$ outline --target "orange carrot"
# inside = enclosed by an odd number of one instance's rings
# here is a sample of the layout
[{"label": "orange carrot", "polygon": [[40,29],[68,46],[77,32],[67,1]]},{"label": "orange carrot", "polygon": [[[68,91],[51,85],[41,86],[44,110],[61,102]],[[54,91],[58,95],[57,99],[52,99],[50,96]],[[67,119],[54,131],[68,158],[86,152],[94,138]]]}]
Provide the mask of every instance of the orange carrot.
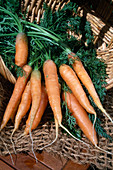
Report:
[{"label": "orange carrot", "polygon": [[40,103],[41,99],[41,74],[39,70],[33,70],[31,74],[30,83],[31,87],[31,91],[32,103],[30,113],[30,129],[29,129],[31,132],[31,129],[34,119],[39,108]]},{"label": "orange carrot", "polygon": [[27,37],[25,33],[21,32],[22,33],[18,33],[16,39],[16,45],[15,46],[16,50],[15,59],[15,63],[16,65],[21,67],[25,65],[26,63],[27,65],[28,50],[28,41]]},{"label": "orange carrot", "polygon": [[57,70],[55,63],[51,60],[46,60],[43,66],[43,70],[45,79],[45,83],[47,92],[50,105],[53,111],[55,117],[58,122],[61,122],[62,120],[61,107],[56,107],[59,106],[60,106],[60,92],[58,79]]},{"label": "orange carrot", "polygon": [[96,148],[100,150],[109,154],[113,155],[113,153],[110,152],[103,149],[98,146],[97,145],[98,141],[97,140],[96,132],[93,126],[93,125],[89,119],[89,118],[86,112],[80,104],[76,98],[72,93],[68,92],[63,92],[62,97],[63,99],[66,103],[68,108],[72,114],[76,119],[76,121],[78,125],[84,133],[87,138],[91,141],[93,145],[95,145]]},{"label": "orange carrot", "polygon": [[110,116],[106,113],[106,111],[103,107],[100,100],[98,95],[96,91],[94,86],[90,77],[86,71],[82,63],[78,57],[73,53],[69,54],[68,53],[68,58],[71,59],[75,60],[74,61],[73,65],[72,63],[73,68],[75,71],[77,75],[81,81],[87,89],[92,98],[99,109],[110,119],[113,124],[113,121]]},{"label": "orange carrot", "polygon": [[37,163],[37,159],[36,156],[34,152],[33,145],[33,141],[32,137],[31,130],[33,123],[35,117],[40,105],[41,99],[41,74],[40,72],[37,68],[32,71],[30,80],[31,92],[32,103],[30,113],[30,121],[29,132],[32,143],[32,151],[34,156],[36,160]]},{"label": "orange carrot", "polygon": [[[41,100],[39,108],[34,119],[33,124],[31,128],[31,130],[36,129],[36,128],[39,124],[43,115],[44,112],[47,106],[48,100],[47,94],[44,84],[42,84],[41,89]],[[26,122],[26,127],[24,131],[24,133],[26,136],[29,132],[30,123],[31,111]]]},{"label": "orange carrot", "polygon": [[55,120],[56,130],[56,137],[51,143],[47,145],[42,148],[41,149],[41,150],[46,147],[51,145],[52,144],[57,140],[58,136],[58,125],[66,131],[74,138],[82,142],[82,141],[73,136],[61,123],[62,121],[62,113],[61,109],[60,92],[58,78],[56,65],[55,64],[52,60],[46,60],[43,66],[43,70],[45,79],[45,83],[48,96],[48,98],[51,108],[52,108]]},{"label": "orange carrot", "polygon": [[96,132],[93,128],[93,125],[89,119],[89,118],[86,112],[80,104],[76,98],[72,93],[68,92],[63,92],[62,94],[62,98],[66,103],[68,108],[72,114],[76,119],[76,121],[78,125],[84,133],[89,140],[95,145],[96,144],[97,146],[97,139]]},{"label": "orange carrot", "polygon": [[5,127],[10,118],[18,104],[18,102],[20,99],[27,83],[29,76],[32,70],[32,69],[29,65],[25,65],[23,68],[24,72],[22,78],[20,75],[17,80],[14,88],[13,93],[6,108],[3,118],[0,129],[1,130]]},{"label": "orange carrot", "polygon": [[83,89],[81,84],[80,83],[80,82],[75,73],[71,67],[65,64],[62,64],[59,69],[60,74],[61,76],[64,80],[68,86],[72,91],[73,93],[76,97],[79,102],[83,107],[84,109],[85,107],[86,111],[92,114],[96,114],[93,107],[91,105],[86,95],[86,94]]},{"label": "orange carrot", "polygon": [[14,129],[12,133],[13,134],[18,128],[22,118],[24,117],[22,116],[25,116],[29,109],[31,104],[31,93],[30,86],[30,82],[29,80],[22,95],[21,102],[20,102],[18,110],[15,118]]},{"label": "orange carrot", "polygon": [[14,120],[16,112],[18,109],[18,107],[20,103],[21,99],[19,100],[18,101],[18,102],[14,109],[12,114],[10,118],[13,123],[14,123]]},{"label": "orange carrot", "polygon": [[[29,80],[26,86],[24,91],[23,92],[20,104],[19,105],[15,119],[14,126],[14,128],[12,132],[11,136],[10,140],[11,138],[11,144],[12,142],[13,149],[16,155],[16,152],[14,144],[12,138],[14,133],[18,128],[22,118],[24,117],[22,116],[26,116],[25,115],[29,109],[30,108],[31,100],[31,95],[30,86],[30,82]],[[14,117],[14,114],[13,115]]]},{"label": "orange carrot", "polygon": [[73,69],[69,66],[65,64],[62,64],[59,69],[59,71],[61,76],[64,80],[68,86],[72,91],[75,96],[79,102],[87,112],[88,112],[95,115],[95,118],[93,124],[93,128],[94,126],[96,121],[97,115],[94,109],[91,105],[87,97],[85,92],[84,91],[82,86],[77,76],[76,75],[76,74]]}]

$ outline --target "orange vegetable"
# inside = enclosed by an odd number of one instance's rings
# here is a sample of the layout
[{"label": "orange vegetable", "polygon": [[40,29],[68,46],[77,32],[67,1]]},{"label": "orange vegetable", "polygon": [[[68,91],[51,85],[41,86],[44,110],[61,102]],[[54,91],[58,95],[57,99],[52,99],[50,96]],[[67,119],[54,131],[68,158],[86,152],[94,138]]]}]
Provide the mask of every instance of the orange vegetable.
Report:
[{"label": "orange vegetable", "polygon": [[92,114],[96,114],[94,109],[91,105],[86,95],[86,94],[83,89],[81,84],[80,83],[80,82],[75,73],[71,67],[65,64],[64,64],[60,66],[59,71],[61,76],[64,80],[68,86],[72,91],[75,96],[79,102],[83,107],[84,109],[85,107],[86,111]]},{"label": "orange vegetable", "polygon": [[58,78],[57,72],[57,68],[55,64],[52,60],[46,60],[43,66],[43,70],[45,79],[45,83],[48,96],[48,99],[54,115],[55,120],[56,132],[56,137],[51,143],[47,145],[42,148],[41,149],[41,150],[46,147],[51,145],[52,144],[57,140],[58,136],[58,125],[62,128],[74,138],[82,142],[82,141],[73,136],[61,123],[62,121],[62,113],[61,109],[60,92]]},{"label": "orange vegetable", "polygon": [[[36,128],[39,124],[43,115],[44,112],[47,106],[48,100],[47,94],[44,84],[42,84],[41,89],[41,100],[39,108],[34,119],[33,124],[31,128],[31,130],[36,129]],[[26,127],[24,131],[24,133],[26,136],[29,132],[30,123],[31,111],[26,122]]]},{"label": "orange vegetable", "polygon": [[6,108],[3,118],[0,129],[1,130],[4,128],[11,117],[12,114],[13,116],[15,109],[16,107],[17,109],[19,102],[17,101],[20,101],[22,94],[25,88],[30,74],[32,70],[32,69],[29,65],[25,65],[23,68],[24,72],[22,78],[20,75],[18,78],[15,85],[12,95]]},{"label": "orange vegetable", "polygon": [[21,32],[22,33],[18,33],[16,39],[16,45],[15,46],[16,50],[15,59],[15,63],[16,65],[21,67],[25,65],[26,63],[27,65],[28,50],[28,41],[27,37],[25,33]]},{"label": "orange vegetable", "polygon": [[78,125],[84,133],[87,138],[95,145],[97,145],[97,138],[95,129],[93,129],[93,125],[91,121],[90,121],[88,116],[86,112],[80,104],[76,98],[72,93],[68,92],[63,92],[62,97],[63,99],[66,103],[68,108],[72,114],[76,119],[76,121]]},{"label": "orange vegetable", "polygon": [[40,105],[41,97],[41,75],[40,71],[36,69],[37,70],[33,70],[31,74],[30,82],[31,90],[32,103],[30,113],[30,126],[29,130],[31,131],[31,128],[35,117]]},{"label": "orange vegetable", "polygon": [[110,119],[113,124],[113,121],[110,116],[106,113],[106,111],[103,107],[100,100],[98,95],[96,91],[94,86],[90,77],[86,71],[82,63],[78,57],[73,53],[70,54],[68,54],[68,58],[70,59],[70,58],[74,60],[74,63],[72,64],[73,68],[75,71],[77,75],[81,81],[87,89],[89,93],[93,99],[98,108]]},{"label": "orange vegetable", "polygon": [[20,102],[18,110],[15,118],[14,129],[12,133],[13,134],[18,128],[22,118],[25,116],[29,109],[31,104],[31,91],[30,86],[30,82],[29,80],[22,95],[21,102]]},{"label": "orange vegetable", "polygon": [[60,92],[58,79],[57,70],[55,63],[51,60],[46,60],[43,66],[43,70],[45,79],[45,83],[47,92],[50,105],[53,111],[55,117],[58,122],[61,122],[62,120],[62,116],[60,104]]}]

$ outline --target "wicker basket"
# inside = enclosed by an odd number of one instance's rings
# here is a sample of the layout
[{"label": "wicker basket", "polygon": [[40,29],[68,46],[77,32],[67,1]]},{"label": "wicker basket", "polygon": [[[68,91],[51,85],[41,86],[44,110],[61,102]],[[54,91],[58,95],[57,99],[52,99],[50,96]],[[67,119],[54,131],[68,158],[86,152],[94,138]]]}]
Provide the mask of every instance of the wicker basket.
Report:
[{"label": "wicker basket", "polygon": [[[112,75],[113,67],[113,28],[111,24],[113,19],[113,12],[112,14],[113,6],[111,1],[103,0],[90,1],[93,7],[93,11],[89,6],[89,1],[85,2],[78,8],[78,12],[80,16],[85,15],[87,19],[91,24],[92,30],[95,36],[94,42],[97,49],[97,57],[104,59],[107,66],[107,70],[108,78],[106,79],[107,83],[108,83],[106,87],[107,91],[106,97],[104,102],[104,106],[107,111],[113,119],[113,100],[112,96],[113,92],[113,73]],[[90,144],[90,148],[89,148],[83,144],[81,144],[65,134],[64,135],[60,130],[59,137],[56,143],[49,147],[44,149],[47,151],[62,156],[68,159],[69,158],[75,162],[84,164],[85,163],[92,163],[96,165],[99,169],[103,169],[107,168],[112,169],[113,167],[113,157],[103,152],[98,150],[83,136],[83,139],[85,142]],[[32,23],[35,19],[39,24],[41,16],[42,18],[43,12],[42,6],[45,1],[50,7],[51,7],[53,11],[59,8],[63,8],[64,5],[70,1],[62,0],[27,0],[22,4],[23,10],[27,10],[26,18]],[[45,145],[50,142],[54,138],[55,134],[55,127],[54,123],[50,123],[49,120],[51,113],[48,112],[43,118],[42,122],[38,128],[33,132],[34,148],[35,151],[43,145]],[[31,142],[29,136],[27,137],[23,137],[16,142],[16,148],[17,152],[26,151],[31,150]],[[14,126],[10,126],[10,130],[8,124],[7,127],[2,131],[1,136],[6,138],[4,140],[8,143],[8,147],[11,153],[13,153],[11,144],[8,140]],[[99,146],[106,150],[112,150],[113,154],[113,143],[108,143],[110,142],[101,136],[99,139]],[[113,138],[113,126],[111,122],[106,118],[102,125],[109,135]],[[2,149],[0,154],[6,154],[8,153],[1,141],[1,147]],[[18,136],[22,133],[23,128],[17,131],[14,136],[15,141]],[[4,66],[5,70],[5,75],[9,73],[8,69]],[[6,77],[10,80],[11,76]],[[15,81],[13,78],[13,84]],[[4,71],[1,72],[4,73]]]}]

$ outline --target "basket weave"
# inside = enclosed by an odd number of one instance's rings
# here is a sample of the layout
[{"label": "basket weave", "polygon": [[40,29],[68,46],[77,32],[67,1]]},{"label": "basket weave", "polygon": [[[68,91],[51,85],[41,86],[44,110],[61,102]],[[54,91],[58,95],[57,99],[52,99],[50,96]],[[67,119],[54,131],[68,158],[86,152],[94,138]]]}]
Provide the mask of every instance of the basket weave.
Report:
[{"label": "basket weave", "polygon": [[[88,6],[88,2],[83,3],[78,9],[78,12],[81,17],[84,13],[87,19],[91,24],[92,30],[95,36],[94,42],[97,49],[97,57],[104,59],[107,66],[107,70],[108,78],[106,79],[107,83],[108,83],[106,87],[107,91],[106,96],[104,103],[104,107],[113,119],[113,95],[112,97],[113,91],[113,73],[112,75],[113,67],[113,42],[112,44],[113,38],[113,28],[110,23],[112,23],[113,19],[113,15],[112,11],[113,9],[113,5],[108,2],[110,1],[96,0],[91,2],[93,7],[93,10]],[[85,145],[77,141],[76,141],[66,134],[61,132],[59,129],[59,137],[56,143],[49,147],[44,149],[49,152],[63,156],[68,159],[70,159],[77,163],[82,163],[80,164],[88,163],[92,163],[96,165],[100,169],[104,169],[106,168],[113,169],[113,156],[107,154],[95,148],[83,134],[82,140],[89,144],[89,148]],[[54,139],[55,135],[55,124],[50,122],[52,112],[46,111],[41,123],[37,129],[33,131],[32,135],[34,143],[34,150],[37,151],[41,147],[49,143]],[[59,8],[63,8],[64,5],[70,1],[62,0],[26,0],[25,3],[23,1],[23,10],[27,10],[26,18],[32,23],[35,19],[40,24],[40,19],[43,15],[43,11],[42,6],[45,1],[50,7],[51,7],[53,11]],[[20,129],[15,133],[13,138],[16,148],[16,152],[27,151],[31,151],[31,141],[29,136],[25,137],[21,137],[17,142],[17,138],[21,135],[24,130],[24,120],[21,124]],[[12,145],[9,138],[13,129],[9,121],[6,127],[1,133],[1,137],[3,138],[5,143],[7,143],[8,148],[12,154],[13,152]],[[99,146],[106,150],[110,150],[113,154],[113,143],[103,137],[99,137]],[[113,126],[111,122],[106,118],[102,121],[102,125],[106,131],[108,135],[110,135],[113,139]],[[3,155],[9,154],[4,144],[3,141],[0,141],[0,154]],[[5,87],[2,85],[3,89]]]}]

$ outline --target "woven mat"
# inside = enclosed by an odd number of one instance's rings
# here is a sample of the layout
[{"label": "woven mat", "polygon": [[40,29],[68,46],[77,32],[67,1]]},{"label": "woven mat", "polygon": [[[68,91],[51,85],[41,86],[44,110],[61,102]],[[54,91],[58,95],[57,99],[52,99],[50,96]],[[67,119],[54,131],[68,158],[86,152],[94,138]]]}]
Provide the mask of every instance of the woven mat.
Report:
[{"label": "woven mat", "polygon": [[[58,139],[54,144],[49,147],[45,148],[46,151],[51,153],[54,154],[65,157],[65,158],[73,160],[74,162],[82,164],[87,163],[92,163],[96,165],[99,169],[102,169],[106,167],[112,169],[113,165],[113,156],[107,154],[95,148],[83,134],[82,139],[82,140],[89,144],[89,147],[84,144],[79,142],[75,140],[65,133],[62,132],[61,128],[59,128],[59,134]],[[32,132],[32,135],[34,143],[34,151],[38,151],[40,147],[42,147],[51,142],[55,137],[55,126],[54,122],[50,121],[52,116],[53,116],[51,111],[46,110],[41,122],[37,129]],[[13,140],[15,144],[16,151],[17,153],[22,152],[32,152],[31,145],[31,140],[29,136],[24,136],[20,138],[19,139],[20,135],[24,132],[26,118],[24,117],[19,129],[13,136]],[[10,139],[10,136],[14,127],[13,125],[14,124],[9,121],[6,127],[2,130],[1,135],[1,136],[3,140],[4,141],[0,140],[0,155],[6,155],[8,154],[8,150],[6,148],[4,144],[5,141],[10,152],[10,153],[14,153]],[[112,117],[113,119],[113,96],[112,98],[113,91],[113,87],[112,89],[108,90],[106,96],[104,104],[105,108]],[[100,147],[113,153],[113,143],[103,137],[99,137],[98,142],[99,140],[99,145]],[[106,118],[104,120],[100,120],[102,121],[102,125],[109,135],[113,138],[113,126],[111,122]],[[1,114],[3,110],[0,110]],[[8,83],[7,81],[7,86],[9,86]],[[5,91],[3,94],[6,95]],[[5,83],[4,86],[2,87],[5,87]]]}]

